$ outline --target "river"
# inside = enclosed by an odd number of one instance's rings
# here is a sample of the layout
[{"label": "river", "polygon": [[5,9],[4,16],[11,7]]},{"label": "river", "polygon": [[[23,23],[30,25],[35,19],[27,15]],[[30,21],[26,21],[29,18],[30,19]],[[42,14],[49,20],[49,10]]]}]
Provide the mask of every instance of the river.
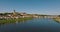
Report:
[{"label": "river", "polygon": [[21,22],[16,21],[16,23],[3,24],[0,24],[0,32],[60,32],[60,23],[57,22],[52,19],[46,18],[33,18],[35,19],[25,21],[21,21]]}]

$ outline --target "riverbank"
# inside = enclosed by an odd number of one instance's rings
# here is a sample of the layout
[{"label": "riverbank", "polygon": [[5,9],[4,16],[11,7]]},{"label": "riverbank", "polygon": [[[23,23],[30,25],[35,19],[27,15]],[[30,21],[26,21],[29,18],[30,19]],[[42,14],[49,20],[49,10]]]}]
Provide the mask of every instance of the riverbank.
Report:
[{"label": "riverbank", "polygon": [[13,23],[17,21],[20,22],[24,20],[24,21],[32,19],[33,18],[28,17],[30,18],[24,18],[12,19],[0,19],[0,24],[9,23]]},{"label": "riverbank", "polygon": [[58,18],[54,18],[55,21],[59,23],[60,21],[60,17],[56,17]]}]

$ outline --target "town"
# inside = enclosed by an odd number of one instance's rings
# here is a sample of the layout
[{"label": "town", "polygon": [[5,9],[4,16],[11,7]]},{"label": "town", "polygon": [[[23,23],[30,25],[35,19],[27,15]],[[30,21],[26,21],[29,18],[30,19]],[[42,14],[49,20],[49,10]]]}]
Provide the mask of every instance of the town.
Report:
[{"label": "town", "polygon": [[22,18],[29,17],[33,17],[32,14],[28,14],[24,12],[22,13],[16,12],[15,10],[11,13],[0,13],[0,19],[4,19],[2,18],[7,19],[11,18],[15,19]]},{"label": "town", "polygon": [[12,18],[13,19],[24,18],[28,17],[37,18],[55,18],[59,16],[57,15],[45,15],[33,14],[28,14],[24,12],[25,13],[20,13],[15,11],[14,9],[12,13],[0,13],[0,19],[7,19]]}]

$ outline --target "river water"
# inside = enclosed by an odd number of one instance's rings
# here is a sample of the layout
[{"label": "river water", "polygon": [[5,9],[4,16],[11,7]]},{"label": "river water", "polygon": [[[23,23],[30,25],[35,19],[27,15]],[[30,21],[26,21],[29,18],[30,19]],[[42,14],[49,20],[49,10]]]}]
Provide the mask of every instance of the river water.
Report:
[{"label": "river water", "polygon": [[16,23],[4,24],[0,24],[0,32],[60,32],[60,23],[57,22],[52,19],[46,18],[33,18],[35,19],[25,21],[21,21],[21,22],[16,21]]}]

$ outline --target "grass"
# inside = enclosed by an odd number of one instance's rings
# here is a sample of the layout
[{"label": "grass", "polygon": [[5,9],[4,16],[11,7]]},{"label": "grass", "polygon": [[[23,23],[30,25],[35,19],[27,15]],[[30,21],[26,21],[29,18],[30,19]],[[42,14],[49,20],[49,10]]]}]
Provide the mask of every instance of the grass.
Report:
[{"label": "grass", "polygon": [[20,22],[24,20],[24,21],[32,19],[33,18],[20,18],[18,19],[6,19],[0,20],[0,24],[9,23],[13,23],[17,21],[19,21]]}]

